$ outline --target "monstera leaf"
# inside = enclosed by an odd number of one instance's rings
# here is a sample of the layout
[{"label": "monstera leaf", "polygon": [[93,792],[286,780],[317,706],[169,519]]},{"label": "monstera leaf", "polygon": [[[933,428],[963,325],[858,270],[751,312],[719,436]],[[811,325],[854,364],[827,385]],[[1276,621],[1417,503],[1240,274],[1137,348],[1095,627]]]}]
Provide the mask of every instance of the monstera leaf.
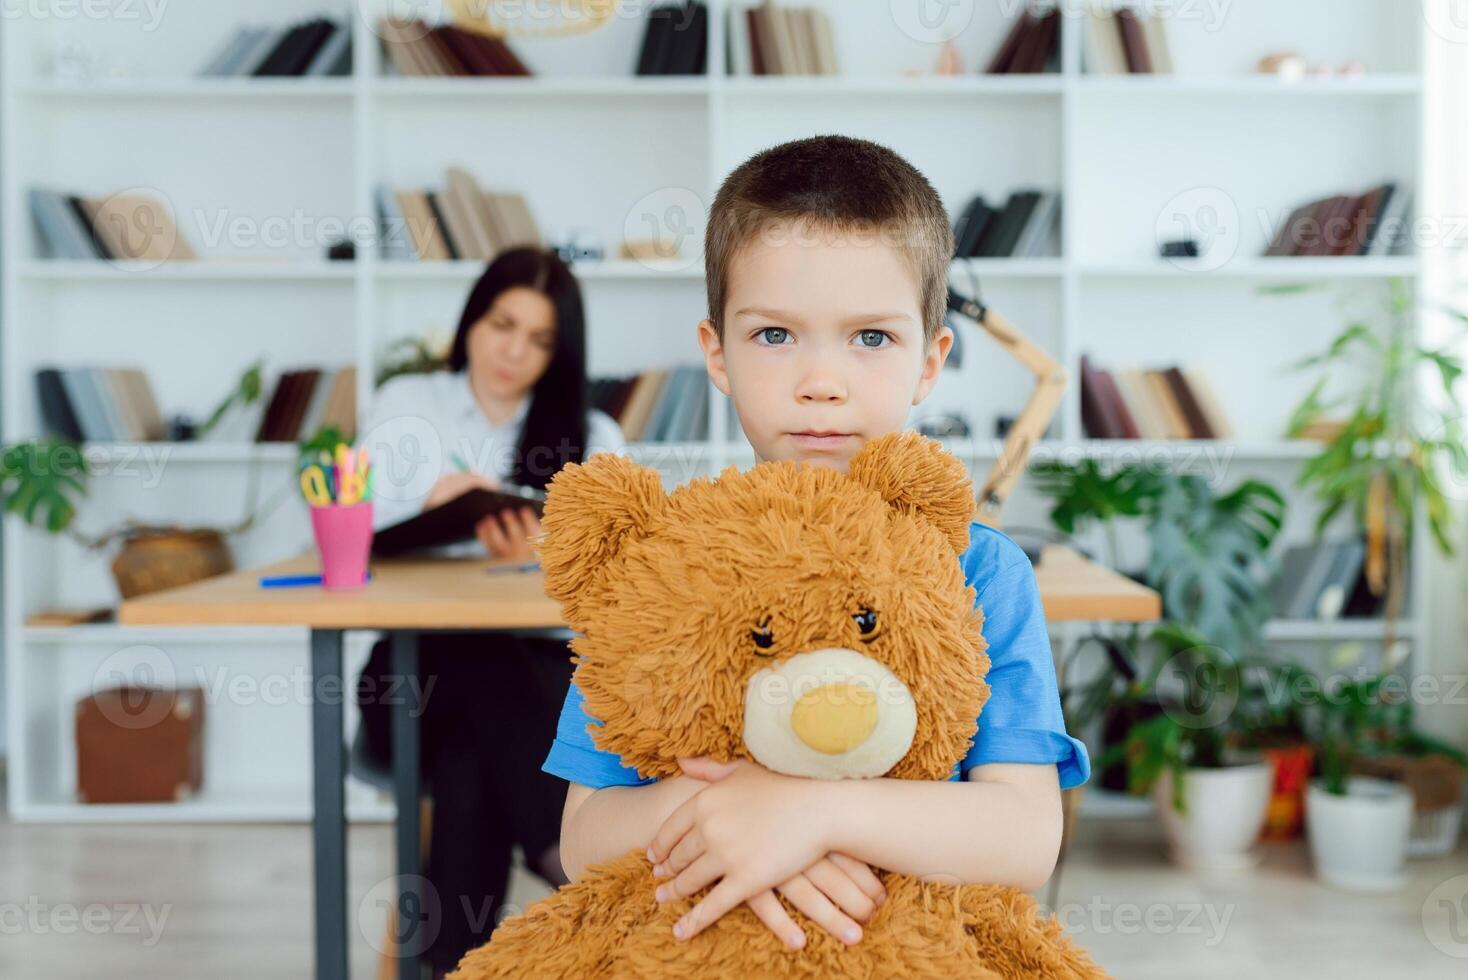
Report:
[{"label": "monstera leaf", "polygon": [[3,494],[5,511],[20,515],[27,523],[54,533],[67,530],[76,514],[75,499],[85,495],[88,466],[77,445],[67,441],[48,440],[22,443],[7,448],[0,459],[0,490]]},{"label": "monstera leaf", "polygon": [[1204,479],[1190,474],[1162,480],[1149,523],[1151,551],[1147,573],[1149,583],[1161,593],[1165,616],[1192,625],[1212,643],[1238,654],[1256,645],[1271,606],[1263,583],[1267,551],[1283,523],[1285,500],[1273,487],[1258,481],[1247,481],[1223,497],[1215,497]]}]

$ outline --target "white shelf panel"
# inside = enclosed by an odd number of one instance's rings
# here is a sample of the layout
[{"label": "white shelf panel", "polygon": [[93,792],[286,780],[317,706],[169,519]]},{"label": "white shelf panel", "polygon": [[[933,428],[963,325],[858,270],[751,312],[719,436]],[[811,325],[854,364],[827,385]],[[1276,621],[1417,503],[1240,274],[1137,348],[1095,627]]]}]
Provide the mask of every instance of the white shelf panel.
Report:
[{"label": "white shelf panel", "polygon": [[1261,257],[1239,258],[1213,269],[1206,260],[1161,259],[1145,262],[1083,263],[1078,265],[1077,273],[1084,278],[1166,279],[1170,278],[1308,281],[1359,279],[1414,278],[1419,271],[1419,260],[1413,256],[1367,257],[1343,257]]},{"label": "white shelf panel", "polygon": [[1155,813],[1155,806],[1151,797],[1139,797],[1128,794],[1105,790],[1087,786],[1082,794],[1080,802],[1080,818],[1085,819],[1130,819],[1149,818]]},{"label": "white shelf panel", "polygon": [[1422,77],[1414,74],[1311,77],[1290,81],[1267,75],[1249,75],[1230,77],[1195,77],[1156,75],[1082,76],[1071,81],[1075,91],[1082,94],[1131,97],[1142,95],[1173,96],[1233,96],[1248,97],[1271,96],[1319,96],[1348,98],[1367,96],[1416,96],[1422,89]]},{"label": "white shelf panel", "polygon": [[91,82],[75,82],[56,80],[34,80],[18,86],[18,94],[24,97],[53,100],[75,99],[82,103],[97,99],[173,100],[178,99],[349,99],[354,91],[354,81],[349,78],[184,78],[120,79]]},{"label": "white shelf panel", "polygon": [[40,282],[204,282],[227,281],[263,282],[315,282],[348,283],[353,281],[355,264],[350,262],[214,259],[157,263],[146,261],[120,260],[48,260],[25,261],[17,271],[22,280]]},{"label": "white shelf panel", "polygon": [[741,76],[721,78],[716,83],[719,90],[734,96],[911,96],[925,99],[935,96],[981,96],[985,97],[1059,95],[1065,88],[1065,79],[1059,74],[1013,75],[969,75],[950,76],[794,76]]},{"label": "white shelf panel", "polygon": [[[571,266],[577,278],[586,281],[625,280],[703,279],[703,261],[659,263],[630,260],[579,261]],[[472,281],[485,270],[485,263],[471,260],[427,261],[408,261],[380,261],[374,268],[373,277],[384,282]]]},{"label": "white shelf panel", "polygon": [[[704,98],[711,91],[708,79],[702,76],[653,76],[569,77],[535,76],[531,77],[480,77],[448,78],[387,77],[372,80],[370,90],[374,96],[386,99],[413,99],[451,97],[489,99],[512,98],[606,98],[659,100],[670,98]],[[422,108],[433,108],[432,103],[426,103]],[[462,107],[454,106],[452,111],[459,111]]]},{"label": "white shelf panel", "polygon": [[[207,823],[272,822],[305,823],[313,819],[309,786],[290,793],[275,787],[224,790],[210,790],[206,771],[204,788],[196,798],[174,803],[90,804],[65,799],[11,800],[10,815],[21,822],[66,823]],[[349,821],[384,822],[392,820],[395,812],[393,805],[374,789],[349,779],[346,791],[346,810]]]},{"label": "white shelf panel", "polygon": [[[1379,619],[1300,620],[1275,619],[1266,624],[1264,638],[1275,641],[1350,640],[1379,641],[1385,636],[1385,623]],[[1410,619],[1402,619],[1395,624],[1395,636],[1400,639],[1411,639],[1417,635],[1416,622]]]},{"label": "white shelf panel", "polygon": [[245,462],[255,460],[271,463],[295,463],[299,450],[295,443],[235,443],[200,441],[202,442],[84,443],[83,449],[89,459],[95,454],[109,460],[124,460],[144,453],[163,462],[196,463]]},{"label": "white shelf panel", "polygon": [[25,626],[22,632],[27,643],[54,645],[69,645],[95,643],[106,645],[148,643],[184,643],[194,645],[225,645],[304,644],[309,641],[309,630],[303,627],[257,626],[202,627],[125,626],[115,623],[98,623],[70,626]]}]

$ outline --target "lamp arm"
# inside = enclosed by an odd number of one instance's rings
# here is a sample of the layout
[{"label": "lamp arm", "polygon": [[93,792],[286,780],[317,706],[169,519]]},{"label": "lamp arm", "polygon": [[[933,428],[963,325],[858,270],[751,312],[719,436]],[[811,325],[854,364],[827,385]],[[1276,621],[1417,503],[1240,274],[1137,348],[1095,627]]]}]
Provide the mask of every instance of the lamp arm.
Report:
[{"label": "lamp arm", "polygon": [[1007,431],[1001,451],[988,473],[978,495],[978,518],[986,523],[997,524],[1000,510],[1025,470],[1034,446],[1043,435],[1057,412],[1070,375],[1064,366],[1027,338],[1002,317],[979,301],[958,296],[950,292],[950,305],[959,312],[972,319],[1036,377],[1036,385],[1024,407]]}]

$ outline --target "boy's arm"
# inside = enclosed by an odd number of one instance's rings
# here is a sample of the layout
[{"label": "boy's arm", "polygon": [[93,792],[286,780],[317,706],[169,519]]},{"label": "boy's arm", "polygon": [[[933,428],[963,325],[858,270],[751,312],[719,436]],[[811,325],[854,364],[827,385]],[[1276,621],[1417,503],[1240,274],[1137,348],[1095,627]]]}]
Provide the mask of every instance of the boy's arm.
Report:
[{"label": "boy's arm", "polygon": [[563,868],[570,881],[577,881],[589,866],[618,858],[631,851],[644,849],[662,823],[683,803],[709,784],[687,776],[675,776],[644,785],[615,785],[597,789],[573,782],[569,784],[561,824],[560,855]]},{"label": "boy's arm", "polygon": [[1062,828],[1059,782],[1056,765],[991,763],[970,768],[963,783],[888,779],[841,781],[829,786],[825,834],[830,847],[878,867],[940,881],[1013,885],[1027,891],[1038,889],[1051,875],[1059,852]]},{"label": "boy's arm", "polygon": [[[887,779],[819,781],[777,774],[749,761],[728,764],[731,771],[679,807],[661,827],[651,846],[655,861],[674,878],[676,896],[688,896],[717,881],[714,889],[675,926],[675,937],[688,939],[734,907],[806,866],[813,854],[839,852],[876,867],[950,883],[1008,884],[1028,890],[1039,888],[1050,875],[1058,854],[1062,821],[1056,765],[994,763],[972,768],[964,782]],[[700,774],[719,765],[706,760],[688,760],[684,768]]]}]

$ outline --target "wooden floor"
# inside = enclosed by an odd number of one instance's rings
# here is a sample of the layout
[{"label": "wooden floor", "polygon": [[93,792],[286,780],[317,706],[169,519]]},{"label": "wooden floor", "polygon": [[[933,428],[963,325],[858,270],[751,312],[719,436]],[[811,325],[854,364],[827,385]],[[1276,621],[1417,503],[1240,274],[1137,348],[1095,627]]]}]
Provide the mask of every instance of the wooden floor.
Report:
[{"label": "wooden floor", "polygon": [[[20,825],[0,819],[0,977],[51,980],[107,977],[194,980],[201,977],[308,978],[311,959],[310,835],[306,826],[82,826]],[[1412,884],[1399,894],[1374,897],[1335,892],[1312,880],[1303,845],[1273,846],[1261,867],[1244,876],[1202,879],[1166,864],[1151,821],[1084,822],[1063,875],[1058,910],[1066,927],[1116,976],[1127,980],[1203,978],[1287,978],[1410,977],[1423,980],[1468,978],[1468,879],[1468,844],[1450,858],[1413,862]],[[383,919],[371,900],[371,887],[391,875],[391,837],[387,826],[354,827],[350,836],[350,895],[360,923],[351,929],[353,976],[372,978]],[[511,889],[518,902],[539,896],[527,878]],[[1433,947],[1424,928],[1431,928],[1447,951]]]}]

